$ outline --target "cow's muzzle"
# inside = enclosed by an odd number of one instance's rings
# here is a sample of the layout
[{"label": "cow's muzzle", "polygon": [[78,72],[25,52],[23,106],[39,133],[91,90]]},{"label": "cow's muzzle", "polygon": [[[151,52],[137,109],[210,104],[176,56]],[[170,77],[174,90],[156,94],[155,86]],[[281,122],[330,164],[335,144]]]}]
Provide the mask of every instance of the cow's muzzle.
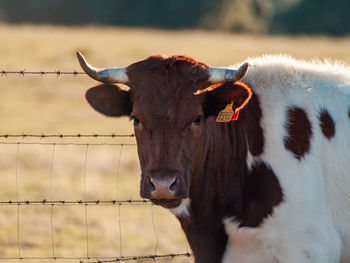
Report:
[{"label": "cow's muzzle", "polygon": [[174,208],[180,205],[182,199],[188,196],[187,186],[179,173],[175,172],[154,172],[148,174],[150,175],[143,176],[141,183],[141,197],[150,199],[154,204],[160,205],[167,208]]}]

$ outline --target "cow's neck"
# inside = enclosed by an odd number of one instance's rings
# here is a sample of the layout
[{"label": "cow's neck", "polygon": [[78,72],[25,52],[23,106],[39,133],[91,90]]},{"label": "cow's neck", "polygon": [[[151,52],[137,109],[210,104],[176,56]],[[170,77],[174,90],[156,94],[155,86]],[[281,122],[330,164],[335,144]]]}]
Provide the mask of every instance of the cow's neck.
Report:
[{"label": "cow's neck", "polygon": [[247,148],[246,137],[244,133],[244,128],[239,122],[234,123],[223,124],[215,123],[210,123],[214,128],[210,127],[209,133],[207,154],[200,173],[196,180],[191,185],[190,195],[192,202],[192,209],[194,214],[201,218],[210,218],[214,216],[227,216],[227,210],[231,213],[237,213],[241,210],[243,193],[243,186],[245,175],[247,172],[246,164]]},{"label": "cow's neck", "polygon": [[[196,259],[196,262],[220,262],[226,246],[227,238],[224,230],[223,219],[229,217],[235,217],[239,219],[242,213],[244,194],[244,189],[245,179],[248,172],[246,161],[248,151],[254,151],[253,146],[260,143],[255,140],[260,140],[256,135],[256,129],[260,127],[259,123],[261,114],[256,112],[256,105],[252,105],[241,112],[239,121],[229,123],[225,124],[217,123],[213,120],[207,121],[207,138],[203,146],[206,151],[206,156],[199,174],[194,176],[195,179],[191,182],[190,196],[191,200],[191,206],[190,217],[180,219],[181,224],[186,234]],[[255,134],[249,135],[249,129],[255,129]],[[252,102],[256,103],[256,96]]]}]

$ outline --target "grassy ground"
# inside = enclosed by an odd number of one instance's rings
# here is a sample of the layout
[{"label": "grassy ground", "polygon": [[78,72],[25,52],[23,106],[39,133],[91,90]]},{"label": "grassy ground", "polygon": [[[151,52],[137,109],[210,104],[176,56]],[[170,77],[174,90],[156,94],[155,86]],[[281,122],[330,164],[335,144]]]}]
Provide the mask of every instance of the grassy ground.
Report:
[{"label": "grassy ground", "polygon": [[[194,31],[162,31],[147,29],[80,27],[73,28],[42,26],[16,26],[0,25],[0,70],[80,70],[74,52],[80,49],[92,64],[99,67],[114,66],[124,66],[153,54],[186,54],[214,66],[229,65],[250,57],[266,54],[286,53],[298,58],[311,59],[315,57],[336,59],[350,63],[350,38],[300,37],[232,35],[221,33]],[[21,257],[51,257],[53,253],[52,238],[54,242],[54,254],[58,257],[83,257],[87,255],[86,229],[86,215],[88,219],[88,256],[144,255],[155,253],[169,253],[186,252],[187,244],[177,221],[164,209],[147,205],[132,206],[122,205],[119,211],[118,206],[87,206],[87,215],[84,206],[55,206],[52,210],[53,233],[51,229],[51,206],[21,206],[17,217],[17,206],[0,206],[0,257],[19,257],[18,236],[20,240]],[[105,200],[116,199],[139,199],[139,169],[135,145],[123,146],[119,174],[117,168],[120,146],[89,146],[86,157],[86,145],[14,145],[0,144],[0,201],[16,200],[16,173],[18,178],[18,199],[23,200],[50,200],[52,192],[54,200],[79,200],[84,198],[84,170],[85,174],[85,198]],[[84,100],[84,91],[97,83],[84,76],[45,76],[0,76],[0,134],[9,133],[117,133],[128,134],[132,132],[132,126],[127,119],[106,118],[93,111]],[[20,142],[30,142],[121,143],[134,143],[134,139],[65,139],[45,140],[21,139]],[[188,259],[175,259],[171,262],[188,262]],[[15,142],[18,140],[2,139],[0,142]],[[52,260],[43,260],[39,262],[52,262]],[[15,262],[13,259],[1,262]],[[120,217],[121,233],[119,226]]]}]

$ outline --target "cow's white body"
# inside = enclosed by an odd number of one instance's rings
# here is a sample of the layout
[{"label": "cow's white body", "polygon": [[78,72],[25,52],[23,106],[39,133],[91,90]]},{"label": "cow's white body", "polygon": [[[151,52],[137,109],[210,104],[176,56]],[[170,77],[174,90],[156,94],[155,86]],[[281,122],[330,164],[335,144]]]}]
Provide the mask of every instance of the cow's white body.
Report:
[{"label": "cow's white body", "polygon": [[[251,68],[243,80],[259,97],[262,114],[261,124],[264,130],[265,144],[264,153],[260,156],[254,158],[250,155],[247,161],[249,166],[256,161],[263,160],[269,163],[277,176],[283,190],[284,200],[280,205],[274,208],[272,216],[266,218],[261,226],[257,228],[238,228],[233,218],[225,220],[225,225],[229,240],[223,262],[256,263],[268,263],[272,262],[289,263],[297,263],[310,262],[317,263],[350,262],[350,119],[348,115],[350,106],[350,70],[340,65],[336,65],[320,63],[308,63],[281,56],[268,56],[248,61],[256,67]],[[287,106],[298,106],[305,109],[308,117],[312,124],[312,134],[310,151],[301,160],[297,160],[284,146],[283,139],[286,135],[286,110]],[[326,108],[334,120],[336,131],[335,136],[329,140],[322,134],[318,117],[321,108]]]},{"label": "cow's white body", "polygon": [[[222,263],[327,263],[350,262],[350,68],[328,63],[308,63],[281,56],[268,56],[247,61],[254,66],[242,80],[248,85],[257,96],[259,105],[251,104],[257,108],[260,105],[262,116],[260,120],[264,138],[263,154],[257,155],[259,151],[248,152],[246,161],[248,168],[259,166],[254,162],[262,162],[272,175],[265,182],[273,184],[276,176],[278,180],[278,190],[282,187],[283,199],[279,191],[279,198],[270,197],[266,211],[259,219],[259,224],[244,224],[258,227],[240,227],[235,218],[223,218],[228,240]],[[127,67],[127,78],[134,79],[129,84],[139,92],[151,83],[160,83],[153,96],[146,96],[155,89],[146,89],[145,98],[151,102],[163,87],[163,83],[171,82],[177,71],[183,73],[184,69],[204,71],[204,66],[187,57],[178,56],[167,58],[155,56]],[[197,262],[210,262],[210,252],[216,253],[212,258],[217,259],[222,257],[222,245],[226,240],[218,219],[225,212],[221,211],[212,223],[216,224],[207,235],[200,235],[211,222],[206,222],[198,228],[193,228],[197,218],[184,223],[188,235],[197,235],[192,240],[192,247],[197,248]],[[130,94],[115,86],[102,85],[88,90],[86,97],[93,107],[100,112],[109,116],[122,116],[130,114],[131,103]],[[190,212],[191,202],[190,198],[185,198],[179,207],[169,210],[182,219],[192,216]],[[93,78],[104,81],[107,77],[88,65],[82,56],[78,54],[79,60],[85,72]],[[149,64],[156,63],[162,73],[154,75],[158,82],[139,81],[145,72],[149,72]],[[320,128],[320,112],[327,111],[324,126],[335,127],[335,132]],[[144,176],[146,184],[145,197],[152,193],[150,185],[154,185],[149,177]],[[172,151],[168,150],[162,161],[177,159],[180,154],[168,154]],[[175,145],[162,144],[169,139],[165,137],[159,145],[153,142],[145,145],[155,145],[162,149]],[[247,168],[241,165],[244,169],[231,170],[234,176],[249,176],[253,173],[239,174]],[[293,108],[303,113],[296,116],[297,120],[287,117]],[[167,85],[165,100],[167,101],[173,93],[172,86]],[[219,242],[219,251],[214,251],[211,241]],[[270,215],[260,222],[261,218],[270,213],[271,206],[277,204]],[[141,133],[140,120],[134,127]],[[210,75],[210,78],[218,81],[224,78]],[[166,199],[175,195],[167,190]],[[161,170],[162,166],[158,163],[153,170]],[[253,191],[259,187],[248,187],[243,189]],[[151,169],[144,164],[140,161],[142,169]],[[209,240],[209,247],[199,247]],[[259,195],[267,192],[261,191],[255,198],[263,198]],[[170,72],[169,65],[177,65]],[[161,130],[164,135],[171,128]],[[201,193],[195,193],[194,206],[196,199]],[[257,173],[253,176],[264,176],[264,173]],[[130,102],[120,103],[127,97]],[[125,83],[125,79],[119,77],[120,82]],[[233,138],[242,142],[245,138]],[[194,116],[199,113],[192,108]],[[164,106],[158,106],[160,110],[165,110]],[[255,116],[255,124],[260,116]],[[202,183],[212,183],[209,179]],[[212,209],[203,214],[208,215]],[[193,97],[191,88],[189,95]],[[169,77],[165,74],[168,69]],[[148,159],[153,160],[152,154]],[[285,142],[285,138],[292,138]],[[183,163],[192,163],[187,160]],[[176,106],[174,102],[173,113]],[[202,251],[209,248],[213,250]],[[138,140],[142,137],[139,133]]]}]

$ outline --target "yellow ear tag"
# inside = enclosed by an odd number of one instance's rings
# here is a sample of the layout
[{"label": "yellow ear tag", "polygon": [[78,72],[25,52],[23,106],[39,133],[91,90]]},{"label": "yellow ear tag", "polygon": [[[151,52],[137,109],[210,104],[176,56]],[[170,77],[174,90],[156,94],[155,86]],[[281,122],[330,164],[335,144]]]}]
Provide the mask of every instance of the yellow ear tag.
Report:
[{"label": "yellow ear tag", "polygon": [[216,122],[229,122],[232,120],[236,120],[238,119],[239,111],[238,109],[234,111],[233,112],[232,105],[233,107],[233,103],[231,100],[230,103],[221,111],[219,113],[216,119]]}]

